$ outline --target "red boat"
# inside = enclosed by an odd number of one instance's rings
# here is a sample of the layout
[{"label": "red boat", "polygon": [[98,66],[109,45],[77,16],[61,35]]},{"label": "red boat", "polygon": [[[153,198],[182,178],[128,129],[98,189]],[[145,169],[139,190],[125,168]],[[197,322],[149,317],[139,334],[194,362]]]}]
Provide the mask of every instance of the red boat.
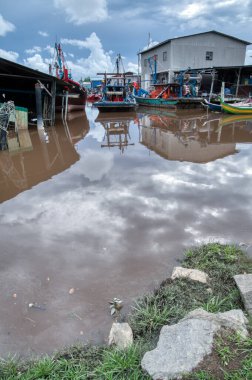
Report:
[{"label": "red boat", "polygon": [[[54,65],[49,65],[49,73],[53,75],[53,69],[55,69],[55,73],[56,77],[66,82],[65,91],[69,92],[68,93],[68,101],[67,112],[77,111],[84,110],[86,102],[87,97],[86,88],[82,87],[80,83],[73,80],[71,74],[71,73],[67,67],[62,49],[60,44],[55,43],[55,51],[56,55],[54,61]],[[62,97],[58,96],[56,99],[56,110],[61,111],[62,105]]]},{"label": "red boat", "polygon": [[87,97],[87,101],[90,102],[95,102],[101,100],[102,96],[101,94],[93,93],[94,94],[89,94]]}]

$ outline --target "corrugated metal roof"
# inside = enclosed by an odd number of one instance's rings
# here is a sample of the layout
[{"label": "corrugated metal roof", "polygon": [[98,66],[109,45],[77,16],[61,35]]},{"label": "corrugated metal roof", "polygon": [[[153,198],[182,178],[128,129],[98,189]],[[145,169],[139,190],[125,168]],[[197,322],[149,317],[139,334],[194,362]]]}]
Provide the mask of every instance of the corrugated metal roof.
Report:
[{"label": "corrugated metal roof", "polygon": [[170,42],[173,40],[189,37],[197,36],[199,35],[213,33],[230,38],[240,42],[244,44],[249,45],[252,43],[247,41],[246,41],[220,32],[213,30],[205,32],[204,32],[188,35],[172,38],[166,40],[162,42],[147,49],[143,50],[137,54],[140,54],[153,50],[158,47]]},{"label": "corrugated metal roof", "polygon": [[46,80],[47,82],[51,82],[52,80],[56,80],[57,84],[60,85],[65,86],[66,82],[55,77],[49,74],[44,73],[38,70],[33,69],[17,63],[15,62],[10,61],[3,58],[0,58],[0,74],[8,76],[26,77],[32,79],[32,78],[42,80]]}]

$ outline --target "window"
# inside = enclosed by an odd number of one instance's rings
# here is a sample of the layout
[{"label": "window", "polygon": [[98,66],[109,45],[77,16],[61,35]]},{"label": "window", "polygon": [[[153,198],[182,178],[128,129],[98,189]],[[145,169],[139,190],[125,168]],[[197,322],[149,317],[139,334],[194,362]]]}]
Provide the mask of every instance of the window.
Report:
[{"label": "window", "polygon": [[211,51],[207,51],[206,54],[206,60],[213,60],[213,52]]},{"label": "window", "polygon": [[147,67],[147,59],[144,59],[144,67]]},{"label": "window", "polygon": [[164,51],[163,54],[163,61],[167,61],[167,51]]}]

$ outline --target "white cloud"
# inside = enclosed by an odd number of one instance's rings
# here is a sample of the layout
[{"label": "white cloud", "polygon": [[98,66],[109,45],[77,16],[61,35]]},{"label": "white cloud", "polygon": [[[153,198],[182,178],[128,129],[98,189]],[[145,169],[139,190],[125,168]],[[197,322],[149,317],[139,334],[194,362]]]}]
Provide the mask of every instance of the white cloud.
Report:
[{"label": "white cloud", "polygon": [[167,17],[169,17],[170,28],[188,34],[201,31],[213,29],[220,30],[228,34],[235,34],[229,31],[234,30],[232,25],[236,25],[236,33],[237,35],[237,30],[241,35],[241,30],[239,30],[239,26],[244,28],[244,25],[250,25],[251,21],[251,0],[244,0],[241,7],[241,0],[225,0],[221,2],[216,2],[216,0],[209,0],[203,4],[199,3],[195,0],[191,1],[185,0],[179,1],[181,2],[173,3],[166,1],[168,3],[156,7],[156,17],[166,23],[167,21]]},{"label": "white cloud", "polygon": [[245,65],[252,65],[252,49],[247,49],[246,54],[245,61]]},{"label": "white cloud", "polygon": [[54,0],[54,6],[59,9],[64,11],[66,13],[68,22],[71,22],[77,25],[81,25],[86,23],[95,22],[100,22],[106,20],[108,17],[107,4],[107,0],[91,0],[93,1],[87,0]]},{"label": "white cloud", "polygon": [[[101,151],[94,151],[90,149],[86,149],[82,160],[72,168],[72,172],[76,175],[83,175],[88,178],[91,182],[100,180],[111,171],[114,163],[114,157],[113,153],[107,150]],[[103,137],[105,132],[103,128]]]},{"label": "white cloud", "polygon": [[138,73],[138,64],[132,62],[128,62],[128,63],[126,71],[129,71],[134,73]]},{"label": "white cloud", "polygon": [[48,37],[49,35],[47,32],[43,31],[38,31],[38,34],[44,37]]},{"label": "white cloud", "polygon": [[42,48],[41,50],[41,47],[37,46],[34,46],[34,47],[30,49],[26,49],[25,52],[26,53],[32,55],[32,54],[41,52]]},{"label": "white cloud", "polygon": [[0,49],[0,57],[8,60],[16,62],[19,56],[20,55],[16,52],[12,51],[6,51],[2,49]]},{"label": "white cloud", "polygon": [[0,36],[4,36],[9,32],[11,32],[15,30],[15,25],[8,21],[4,19],[2,15],[0,13]]},{"label": "white cloud", "polygon": [[53,56],[55,51],[55,48],[49,45],[47,45],[44,49],[44,50],[49,52],[50,56]]},{"label": "white cloud", "polygon": [[62,39],[61,42],[62,44],[76,46],[80,48],[85,48],[91,51],[87,58],[82,58],[78,59],[76,63],[69,61],[67,62],[68,66],[72,69],[73,74],[76,73],[80,76],[96,76],[97,72],[107,71],[108,72],[112,70],[113,66],[109,53],[105,52],[103,48],[102,44],[98,36],[94,32],[84,40],[68,39]]},{"label": "white cloud", "polygon": [[35,55],[24,60],[24,64],[27,66],[32,68],[43,72],[48,73],[49,71],[48,67],[49,67],[50,60],[46,59],[43,59],[40,54],[35,54]]},{"label": "white cloud", "polygon": [[208,8],[207,7],[205,4],[201,4],[197,2],[196,3],[192,3],[185,7],[183,11],[180,13],[180,17],[184,19],[192,19],[206,13]]},{"label": "white cloud", "polygon": [[159,42],[155,41],[153,41],[150,37],[150,40],[147,46],[145,46],[142,50],[142,51],[148,49],[152,47],[154,47],[154,46],[159,44]]}]

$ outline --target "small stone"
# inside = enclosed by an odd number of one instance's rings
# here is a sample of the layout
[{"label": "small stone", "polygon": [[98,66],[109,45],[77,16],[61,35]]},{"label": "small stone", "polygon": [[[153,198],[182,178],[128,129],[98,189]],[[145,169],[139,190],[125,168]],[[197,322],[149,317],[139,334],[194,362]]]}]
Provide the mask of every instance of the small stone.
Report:
[{"label": "small stone", "polygon": [[17,298],[17,294],[15,292],[12,296],[13,298]]},{"label": "small stone", "polygon": [[208,281],[209,283],[209,277],[205,272],[195,269],[186,268],[180,267],[175,267],[173,270],[171,278],[173,280],[177,278],[187,278],[196,281],[206,284]]},{"label": "small stone", "polygon": [[85,333],[82,331],[80,331],[80,335],[83,335]]},{"label": "small stone", "polygon": [[113,323],[110,332],[108,340],[108,344],[111,345],[115,344],[118,348],[123,349],[128,348],[133,342],[133,333],[131,328],[128,323]]},{"label": "small stone", "polygon": [[75,289],[74,288],[70,288],[69,291],[69,293],[70,295],[74,293],[75,291]]}]

